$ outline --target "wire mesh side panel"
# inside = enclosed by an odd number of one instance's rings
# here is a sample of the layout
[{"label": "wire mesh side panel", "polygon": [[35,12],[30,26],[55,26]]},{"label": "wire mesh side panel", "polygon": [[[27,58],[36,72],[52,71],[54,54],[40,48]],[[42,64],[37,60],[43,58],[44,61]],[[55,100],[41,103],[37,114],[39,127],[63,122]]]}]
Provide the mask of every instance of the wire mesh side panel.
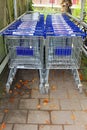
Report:
[{"label": "wire mesh side panel", "polygon": [[82,41],[81,37],[47,37],[46,46],[46,58],[45,56],[46,62],[45,60],[46,64],[46,69],[78,69],[80,67],[81,55],[81,51]]},{"label": "wire mesh side panel", "polygon": [[23,67],[25,68],[27,67],[29,69],[42,69],[43,67],[43,44],[44,40],[43,37],[18,37],[14,36],[16,37],[6,37],[6,43],[8,48],[9,54],[9,58],[10,58],[9,62],[10,68],[14,68],[15,67],[19,68]]}]

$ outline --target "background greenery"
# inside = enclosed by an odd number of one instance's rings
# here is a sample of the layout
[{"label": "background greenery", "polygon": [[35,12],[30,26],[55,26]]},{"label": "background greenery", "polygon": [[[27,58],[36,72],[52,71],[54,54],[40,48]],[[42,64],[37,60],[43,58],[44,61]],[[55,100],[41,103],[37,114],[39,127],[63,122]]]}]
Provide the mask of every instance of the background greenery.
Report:
[{"label": "background greenery", "polygon": [[[14,20],[14,11],[13,0],[0,0],[0,30],[6,26]],[[17,15],[19,16],[25,12],[26,10],[26,4],[27,0],[17,0]],[[5,50],[5,46],[4,46],[2,37],[0,37],[0,64],[6,55]]]}]

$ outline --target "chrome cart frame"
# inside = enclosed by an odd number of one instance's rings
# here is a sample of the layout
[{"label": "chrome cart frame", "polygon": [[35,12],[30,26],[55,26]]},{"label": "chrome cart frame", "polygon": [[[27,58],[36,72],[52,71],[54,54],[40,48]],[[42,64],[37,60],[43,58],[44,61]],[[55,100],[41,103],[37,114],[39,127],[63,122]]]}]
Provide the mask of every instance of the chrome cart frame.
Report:
[{"label": "chrome cart frame", "polygon": [[46,69],[45,76],[46,74],[45,79],[45,90],[48,94],[49,88],[49,81],[48,83],[49,73],[50,69],[67,69],[72,70],[73,75],[78,89],[79,89],[80,92],[82,92],[82,86],[79,75],[78,70],[80,67],[81,60],[82,44],[82,39],[81,37],[73,36],[47,36],[46,40],[45,49],[46,53],[45,57]]},{"label": "chrome cart frame", "polygon": [[[14,77],[18,69],[38,69],[39,71],[40,79],[40,83],[39,87],[42,87],[43,87],[44,78],[43,77],[43,49],[44,41],[44,37],[40,36],[5,36],[5,42],[7,46],[9,54],[9,65],[10,71],[6,85],[6,89],[8,93],[9,92],[11,84],[12,84]],[[40,88],[40,92],[42,89]]]}]

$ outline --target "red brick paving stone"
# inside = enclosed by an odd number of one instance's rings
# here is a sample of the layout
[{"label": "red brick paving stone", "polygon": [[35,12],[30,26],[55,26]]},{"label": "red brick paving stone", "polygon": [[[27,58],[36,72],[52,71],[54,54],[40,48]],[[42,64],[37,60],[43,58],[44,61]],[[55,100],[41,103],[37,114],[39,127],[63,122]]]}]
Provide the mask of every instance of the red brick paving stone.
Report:
[{"label": "red brick paving stone", "polygon": [[6,124],[6,128],[2,129],[5,130],[12,130],[13,125],[11,124]]},{"label": "red brick paving stone", "polygon": [[65,80],[63,83],[63,87],[68,89],[69,87],[71,89],[75,89],[75,85],[73,80],[71,79],[67,80],[69,81]]},{"label": "red brick paving stone", "polygon": [[58,86],[57,88],[58,84],[55,80],[51,79],[49,81],[50,87],[55,86],[57,90]]},{"label": "red brick paving stone", "polygon": [[81,125],[80,126],[78,125],[66,125],[68,126],[64,126],[64,130],[87,130],[85,126]]},{"label": "red brick paving stone", "polygon": [[14,129],[12,130],[38,130],[37,125],[33,125],[25,124],[16,124],[15,126],[14,124]]},{"label": "red brick paving stone", "polygon": [[60,109],[59,106],[59,101],[56,99],[48,99],[48,103],[45,102],[45,99],[41,99],[40,101],[41,103],[40,108],[41,106],[41,110],[59,110]]},{"label": "red brick paving stone", "polygon": [[82,109],[83,110],[87,110],[87,99],[81,99],[80,101]]},{"label": "red brick paving stone", "polygon": [[62,110],[81,110],[81,108],[80,101],[77,99],[62,99],[64,100],[60,100],[61,111]]},{"label": "red brick paving stone", "polygon": [[27,111],[25,110],[10,110],[10,112],[8,114],[6,122],[9,123],[26,123]]},{"label": "red brick paving stone", "polygon": [[71,72],[72,71],[62,70],[57,70],[59,71],[55,70],[57,71],[54,76],[55,76],[55,78],[59,84],[60,81],[60,83],[63,82],[68,81],[68,83],[71,81],[73,81],[73,76]]},{"label": "red brick paving stone", "polygon": [[51,115],[52,124],[68,124],[66,125],[70,124],[73,124],[73,120],[71,119],[72,113],[71,111],[53,111],[52,110]]},{"label": "red brick paving stone", "polygon": [[[11,99],[5,99],[3,100],[2,98],[1,102],[0,109],[15,109],[13,108],[17,109],[19,101],[18,99],[14,98],[9,98]],[[10,100],[12,99],[12,101]]]},{"label": "red brick paving stone", "polygon": [[50,93],[50,98],[55,98],[58,99],[56,98],[60,99],[64,99],[68,98],[68,95],[67,90],[61,89],[62,90],[58,89],[60,90],[52,91]]},{"label": "red brick paving stone", "polygon": [[60,125],[40,125],[39,128],[39,130],[63,130],[62,126]]},{"label": "red brick paving stone", "polygon": [[87,98],[87,97],[84,92],[83,90],[83,93],[79,93],[79,91],[80,90],[76,89],[76,87],[73,89],[68,88],[68,97],[71,99],[82,99]]},{"label": "red brick paving stone", "polygon": [[34,98],[47,98],[48,96],[48,94],[40,94],[39,90],[36,90],[32,89],[31,97]]},{"label": "red brick paving stone", "polygon": [[29,123],[35,124],[33,123],[41,124],[50,124],[50,120],[49,113],[46,111],[29,111],[28,118],[28,123]]},{"label": "red brick paving stone", "polygon": [[75,117],[74,123],[76,124],[83,125],[87,125],[87,111],[74,111],[73,114]]},{"label": "red brick paving stone", "polygon": [[20,102],[19,108],[22,109],[37,109],[38,101],[39,103],[38,99],[21,99]]},{"label": "red brick paving stone", "polygon": [[63,82],[61,81],[57,83],[58,85],[58,89],[61,90],[61,89],[65,90],[69,88],[72,89],[74,88],[75,90],[75,86],[71,83],[73,82],[69,82],[65,81]]}]

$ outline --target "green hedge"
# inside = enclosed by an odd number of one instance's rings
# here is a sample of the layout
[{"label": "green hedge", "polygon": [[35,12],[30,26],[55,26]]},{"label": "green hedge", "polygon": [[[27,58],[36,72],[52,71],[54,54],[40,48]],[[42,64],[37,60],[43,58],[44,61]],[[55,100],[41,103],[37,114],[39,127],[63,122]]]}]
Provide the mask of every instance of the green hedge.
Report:
[{"label": "green hedge", "polygon": [[[6,26],[14,20],[14,9],[13,0],[0,0],[0,30]],[[19,16],[25,12],[26,10],[26,4],[27,0],[17,0],[17,12],[18,16]],[[4,46],[2,38],[0,36],[0,63],[1,63],[6,54],[5,53],[5,46]]]}]

